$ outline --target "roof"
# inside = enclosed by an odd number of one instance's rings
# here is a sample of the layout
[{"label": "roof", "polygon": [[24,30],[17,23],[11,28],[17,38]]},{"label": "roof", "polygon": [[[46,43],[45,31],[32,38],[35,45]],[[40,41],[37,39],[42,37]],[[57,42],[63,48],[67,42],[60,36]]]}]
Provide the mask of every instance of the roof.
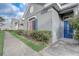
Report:
[{"label": "roof", "polygon": [[[42,3],[44,6],[43,8],[38,10],[35,14],[43,10],[46,9],[50,9],[48,8],[53,7],[57,12],[58,10],[59,15],[60,14],[64,13],[73,9],[73,7],[77,6],[79,4],[77,3],[43,3],[45,4]],[[29,9],[31,4],[28,4],[28,6],[24,13],[23,18],[27,16],[26,15]],[[35,15],[34,14],[32,15],[31,16]],[[41,3],[39,4],[41,5]],[[38,4],[38,3],[37,2],[37,4]]]}]

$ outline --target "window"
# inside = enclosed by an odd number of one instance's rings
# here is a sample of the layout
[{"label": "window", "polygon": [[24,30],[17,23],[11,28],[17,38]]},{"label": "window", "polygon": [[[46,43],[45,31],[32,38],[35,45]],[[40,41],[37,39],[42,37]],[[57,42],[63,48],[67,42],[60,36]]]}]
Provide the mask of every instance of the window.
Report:
[{"label": "window", "polygon": [[23,26],[23,24],[19,24],[22,26]]}]

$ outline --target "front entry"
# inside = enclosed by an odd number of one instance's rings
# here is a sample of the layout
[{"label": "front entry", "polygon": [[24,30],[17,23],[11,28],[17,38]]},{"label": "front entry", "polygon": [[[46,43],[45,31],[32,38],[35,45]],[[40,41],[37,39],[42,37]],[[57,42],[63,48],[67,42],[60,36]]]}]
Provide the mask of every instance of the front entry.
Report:
[{"label": "front entry", "polygon": [[73,38],[73,29],[69,23],[68,20],[64,20],[64,38]]}]

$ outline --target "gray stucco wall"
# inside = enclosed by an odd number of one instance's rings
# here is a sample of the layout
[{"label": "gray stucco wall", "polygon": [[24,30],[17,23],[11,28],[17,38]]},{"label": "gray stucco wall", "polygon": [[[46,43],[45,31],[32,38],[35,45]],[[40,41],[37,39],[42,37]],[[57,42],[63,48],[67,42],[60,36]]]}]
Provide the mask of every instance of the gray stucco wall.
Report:
[{"label": "gray stucco wall", "polygon": [[79,5],[77,6],[73,9],[74,15],[75,16],[79,14]]},{"label": "gray stucco wall", "polygon": [[[27,16],[26,21],[25,23],[27,23],[30,18],[32,18],[32,17],[36,17],[37,20],[37,25],[36,26],[37,26],[37,30],[48,30],[48,31],[51,31],[52,28],[51,27],[52,27],[52,16],[51,15],[52,12],[47,10],[45,11],[45,10],[41,11],[40,12],[36,13],[38,11],[43,8],[43,4],[31,4],[33,6],[33,9],[34,9],[32,13],[30,13],[30,11],[28,11],[26,16]],[[27,24],[25,24],[24,28],[26,26],[27,27]],[[36,14],[34,14],[35,12]],[[33,16],[31,16],[32,14]],[[30,10],[30,9],[29,9]],[[34,14],[34,15],[33,14]],[[31,17],[30,16],[31,16]]]},{"label": "gray stucco wall", "polygon": [[[43,14],[42,15],[40,11],[38,14],[34,15],[35,18],[36,16],[37,22],[37,26],[36,24],[37,30],[43,30],[52,31],[52,18],[51,13],[53,13],[49,11],[47,12]],[[26,24],[28,21],[26,19],[25,24],[24,28],[25,27],[27,27],[27,24]]]},{"label": "gray stucco wall", "polygon": [[[30,17],[43,8],[44,5],[37,3],[39,4],[33,3],[29,4],[31,5],[28,9],[27,13],[25,18],[29,18]],[[33,11],[34,12],[30,13],[30,8],[33,7]]]},{"label": "gray stucco wall", "polygon": [[58,11],[56,11],[52,8],[51,7],[52,15],[52,41],[53,43],[59,40],[60,38],[61,32],[60,34],[61,30],[60,32],[61,28],[60,30],[61,24],[61,20],[57,12]]},{"label": "gray stucco wall", "polygon": [[[60,30],[61,26],[61,19],[60,19],[58,14],[56,10],[55,11],[52,7],[49,9],[47,9],[40,12],[32,16],[33,18],[33,16],[36,17],[37,21],[37,30],[47,30],[52,31],[52,41],[53,43],[57,41],[60,37],[61,33],[61,28]],[[37,5],[35,5],[35,8],[39,9],[41,8]],[[31,17],[30,16],[30,18],[31,18]]]},{"label": "gray stucco wall", "polygon": [[43,12],[45,11],[41,12],[40,12],[36,15],[38,22],[37,27],[38,25],[38,30],[46,30],[51,31],[52,29],[52,20],[51,11],[49,11],[47,10],[44,14]]},{"label": "gray stucco wall", "polygon": [[52,8],[51,8],[47,10],[45,10],[37,14],[36,16],[38,20],[38,29],[41,30],[47,30],[52,31],[52,41],[53,43],[57,41],[62,37],[64,32],[63,31],[63,23],[60,18],[57,12],[57,11]]},{"label": "gray stucco wall", "polygon": [[38,30],[45,30],[52,31],[52,41],[53,43],[57,41],[59,40],[57,39],[60,39],[62,33],[61,30],[61,26],[62,28],[61,24],[61,20],[57,12],[57,10],[56,12],[53,8],[49,8],[51,9],[45,10],[43,11],[38,13],[38,14],[35,15],[38,21],[37,28],[38,26]]}]

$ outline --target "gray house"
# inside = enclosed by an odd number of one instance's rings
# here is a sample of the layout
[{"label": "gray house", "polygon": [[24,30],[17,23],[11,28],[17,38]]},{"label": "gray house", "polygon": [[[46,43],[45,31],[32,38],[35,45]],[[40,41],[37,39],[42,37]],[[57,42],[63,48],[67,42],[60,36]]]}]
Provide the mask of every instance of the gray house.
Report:
[{"label": "gray house", "polygon": [[18,20],[16,18],[12,18],[11,23],[11,30],[18,30]]},{"label": "gray house", "polygon": [[68,20],[69,18],[78,14],[79,12],[79,5],[76,3],[72,4],[74,3],[49,3],[51,4],[43,3],[32,3],[28,4],[28,7],[23,16],[23,17],[25,20],[25,26],[23,26],[27,29],[25,30],[45,30],[52,31],[52,42],[54,43],[59,40],[73,40],[72,37],[73,39],[73,34],[72,36],[73,32],[73,28],[69,25]]}]

